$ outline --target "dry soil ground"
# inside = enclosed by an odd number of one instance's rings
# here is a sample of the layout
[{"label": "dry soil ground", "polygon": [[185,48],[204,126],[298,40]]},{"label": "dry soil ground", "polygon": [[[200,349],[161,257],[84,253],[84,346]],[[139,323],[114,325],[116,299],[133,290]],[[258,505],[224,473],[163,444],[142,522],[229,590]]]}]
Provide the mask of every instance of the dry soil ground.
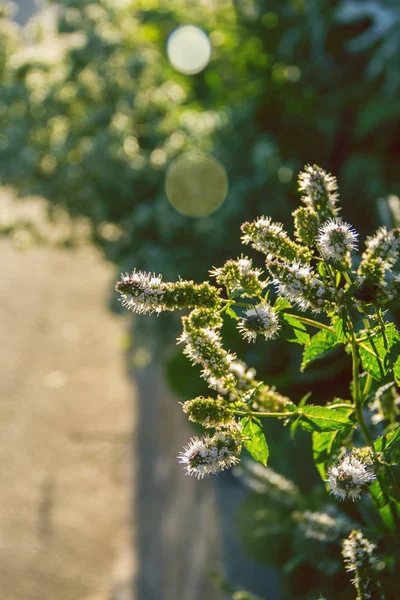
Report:
[{"label": "dry soil ground", "polygon": [[208,583],[207,572],[220,566],[215,519],[215,497],[210,481],[199,482],[186,476],[176,460],[177,453],[192,433],[176,401],[167,394],[158,370],[150,366],[134,379],[129,377],[122,343],[128,322],[107,310],[107,300],[114,277],[114,267],[105,263],[90,247],[69,251],[33,248],[21,253],[3,238],[0,242],[0,337],[1,341],[0,416],[0,600],[215,600],[220,597]]}]

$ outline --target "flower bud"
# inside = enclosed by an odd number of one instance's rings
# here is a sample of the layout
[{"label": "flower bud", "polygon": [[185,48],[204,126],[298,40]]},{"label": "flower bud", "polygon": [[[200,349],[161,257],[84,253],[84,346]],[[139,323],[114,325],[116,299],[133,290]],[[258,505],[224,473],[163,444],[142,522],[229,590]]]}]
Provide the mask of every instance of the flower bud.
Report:
[{"label": "flower bud", "polygon": [[295,232],[295,236],[298,241],[303,243],[310,247],[316,246],[316,238],[318,234],[320,225],[320,220],[316,211],[311,206],[306,206],[304,207],[300,207],[293,212],[292,214],[294,218]]},{"label": "flower bud", "polygon": [[206,398],[201,396],[183,403],[183,411],[187,414],[190,421],[201,424],[205,427],[209,427],[216,428],[229,423],[232,421],[233,417],[232,413],[227,410],[226,403],[219,395],[217,399],[208,397]]}]

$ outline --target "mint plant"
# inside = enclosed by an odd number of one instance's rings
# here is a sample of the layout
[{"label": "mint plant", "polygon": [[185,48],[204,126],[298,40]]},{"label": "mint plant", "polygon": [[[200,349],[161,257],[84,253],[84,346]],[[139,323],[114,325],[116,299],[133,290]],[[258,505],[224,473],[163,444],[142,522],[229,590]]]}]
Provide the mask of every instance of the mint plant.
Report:
[{"label": "mint plant", "polygon": [[[293,489],[290,482],[282,486],[278,475],[266,467],[270,451],[262,426],[262,419],[282,420],[294,436],[299,427],[311,433],[314,462],[329,493],[338,501],[360,502],[368,493],[380,518],[372,533],[377,541],[400,536],[400,429],[398,425],[399,405],[396,387],[400,381],[400,334],[389,318],[389,303],[399,295],[400,277],[395,271],[400,252],[400,229],[381,228],[365,241],[365,248],[360,260],[354,254],[359,245],[357,232],[339,216],[337,180],[318,166],[305,166],[298,179],[302,205],[294,213],[295,241],[279,224],[264,216],[242,225],[242,242],[265,256],[265,271],[253,265],[253,259],[243,255],[209,271],[216,284],[205,282],[197,284],[192,281],[164,282],[162,277],[138,271],[123,275],[116,288],[125,307],[141,315],[183,309],[190,311],[182,317],[183,332],[178,340],[190,361],[202,368],[201,375],[212,391],[209,397],[197,397],[184,403],[182,408],[190,420],[215,432],[192,438],[178,457],[188,474],[201,478],[238,465],[242,449],[247,450],[262,470],[261,481],[271,488]],[[258,381],[256,371],[223,346],[224,316],[236,321],[238,334],[251,344],[260,336],[267,341],[278,336],[303,347],[301,370],[305,370],[317,359],[342,346],[349,356],[352,366],[349,398],[337,398],[334,390],[327,390],[324,406],[311,404],[307,395],[297,404],[263,381]],[[351,521],[332,505],[322,512],[299,510],[293,498],[292,520],[315,539],[342,541],[346,569],[355,573],[354,583],[359,599],[385,596],[379,584],[378,570],[386,566],[388,575],[393,567],[393,556],[382,562],[375,558],[375,544],[363,537],[368,524]]]}]

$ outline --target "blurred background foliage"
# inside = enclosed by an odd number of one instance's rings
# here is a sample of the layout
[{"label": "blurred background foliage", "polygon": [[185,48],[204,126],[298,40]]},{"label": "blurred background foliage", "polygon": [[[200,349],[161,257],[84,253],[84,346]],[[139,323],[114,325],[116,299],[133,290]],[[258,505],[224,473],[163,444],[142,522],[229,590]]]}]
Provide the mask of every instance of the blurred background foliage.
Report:
[{"label": "blurred background foliage", "polygon": [[[199,281],[207,277],[208,269],[240,254],[240,223],[262,214],[270,215],[292,231],[291,213],[298,205],[297,174],[307,162],[318,164],[338,177],[343,217],[357,228],[362,240],[382,223],[390,227],[400,221],[400,181],[397,161],[400,154],[400,7],[397,0],[147,0],[68,0],[50,2],[21,29],[12,22],[12,3],[1,3],[0,38],[0,182],[14,188],[22,201],[25,196],[38,195],[47,200],[47,227],[19,215],[13,203],[0,211],[0,231],[43,242],[61,225],[63,245],[75,243],[77,238],[91,239],[122,272],[136,268],[162,273],[166,279],[188,278]],[[344,354],[326,364],[322,360],[306,374],[297,374],[301,358],[292,345],[288,348],[279,341],[249,346],[236,338],[232,322],[225,327],[226,343],[273,385],[297,401],[311,388],[314,403],[322,402],[331,383],[346,394],[349,362]],[[216,212],[202,219],[181,216],[169,203],[165,191],[165,173],[172,161],[187,150],[198,150],[216,157],[225,168],[230,183],[226,200]],[[168,61],[165,44],[173,29],[188,23],[203,28],[212,43],[212,58],[205,70],[191,77],[177,72]],[[147,360],[142,348],[149,343],[160,346],[161,330],[171,343],[178,322],[172,314],[138,321],[136,331],[138,362]],[[168,361],[167,376],[172,386],[184,400],[206,391],[185,358],[177,354]],[[306,448],[282,470],[295,478],[300,471]],[[318,480],[316,472],[304,480],[310,488]],[[269,433],[280,441],[281,432]]]}]

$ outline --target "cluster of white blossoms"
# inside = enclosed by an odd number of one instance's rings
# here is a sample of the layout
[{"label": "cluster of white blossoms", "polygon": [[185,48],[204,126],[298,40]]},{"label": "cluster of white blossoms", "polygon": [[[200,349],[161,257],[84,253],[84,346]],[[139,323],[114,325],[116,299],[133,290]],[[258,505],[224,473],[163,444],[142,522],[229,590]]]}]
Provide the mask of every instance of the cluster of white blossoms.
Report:
[{"label": "cluster of white blossoms", "polygon": [[375,553],[376,546],[363,536],[362,532],[358,530],[353,530],[350,534],[348,538],[343,541],[342,553],[344,560],[346,571],[355,573],[352,581],[358,593],[357,600],[385,600],[377,577],[376,568],[378,562]]},{"label": "cluster of white blossoms", "polygon": [[258,493],[265,494],[268,498],[274,502],[288,506],[294,506],[300,497],[300,492],[294,483],[269,467],[265,467],[251,459],[244,459],[240,467],[235,468],[235,473],[241,480],[247,488]]},{"label": "cluster of white blossoms", "polygon": [[288,264],[283,264],[275,262],[267,264],[269,269],[274,278],[274,282],[277,287],[277,293],[295,304],[303,311],[310,309],[317,313],[321,311],[326,302],[331,302],[335,295],[335,290],[319,279],[311,268],[298,263]]},{"label": "cluster of white blossoms", "polygon": [[298,181],[299,191],[303,193],[302,200],[305,205],[315,210],[322,221],[337,216],[339,210],[336,205],[339,199],[337,182],[336,178],[316,165],[306,165],[303,172],[299,173]]},{"label": "cluster of white blossoms", "polygon": [[182,335],[178,338],[178,342],[186,344],[183,352],[190,359],[193,364],[198,364],[203,367],[202,376],[206,380],[211,379],[211,380],[224,378],[228,375],[230,364],[236,359],[235,355],[226,351],[222,346],[222,339],[219,331],[214,328],[209,327],[200,329],[184,329]]},{"label": "cluster of white blossoms", "polygon": [[254,249],[267,255],[267,260],[272,260],[276,258],[284,259],[290,261],[294,261],[298,260],[308,262],[311,257],[310,251],[306,248],[292,241],[284,229],[282,224],[273,222],[270,217],[263,216],[250,223],[246,221],[241,227],[243,233],[242,240],[243,244],[250,244]]},{"label": "cluster of white blossoms", "polygon": [[330,491],[334,496],[340,500],[350,499],[354,501],[359,499],[365,491],[367,485],[377,477],[375,475],[366,464],[366,463],[352,454],[347,454],[339,463],[329,468],[327,474]]},{"label": "cluster of white blossoms", "polygon": [[381,227],[374,236],[368,237],[365,243],[366,249],[362,257],[363,261],[379,258],[383,263],[385,270],[391,269],[398,259],[400,251],[400,230],[399,228],[387,231],[386,227]]},{"label": "cluster of white blossoms", "polygon": [[357,239],[358,235],[350,225],[337,219],[330,219],[320,228],[317,240],[318,247],[322,257],[326,260],[332,260],[341,263],[348,257],[349,253],[357,248]]},{"label": "cluster of white blossoms", "polygon": [[275,337],[280,327],[279,322],[279,317],[271,305],[266,302],[264,302],[245,311],[246,316],[239,321],[238,328],[244,338],[251,342],[255,342],[257,335],[263,335],[267,340]]},{"label": "cluster of white blossoms", "polygon": [[301,511],[293,511],[292,518],[298,526],[300,531],[304,537],[322,542],[330,543],[334,542],[348,534],[353,529],[354,525],[352,521],[345,515],[339,512],[334,505],[326,507],[325,512]]},{"label": "cluster of white blossoms", "polygon": [[123,306],[139,314],[150,314],[155,312],[159,313],[168,309],[163,301],[165,290],[161,275],[157,275],[135,270],[130,274],[123,275],[118,285],[120,285],[121,301]]},{"label": "cluster of white blossoms", "polygon": [[216,278],[218,284],[226,288],[230,294],[240,292],[247,297],[251,297],[258,296],[269,282],[261,279],[263,271],[253,267],[252,260],[244,256],[242,256],[236,260],[228,260],[222,267],[216,268],[210,271],[210,275]]},{"label": "cluster of white blossoms", "polygon": [[236,397],[231,390],[232,386],[240,392],[244,392],[254,388],[255,383],[256,371],[254,368],[250,368],[245,362],[238,360],[232,360],[229,364],[227,374],[223,377],[217,377],[210,375],[206,380],[210,388],[215,390],[222,395],[227,395],[231,401],[235,401]]},{"label": "cluster of white blossoms", "polygon": [[161,313],[162,311],[180,309],[189,307],[193,308],[199,306],[207,309],[215,309],[220,302],[218,289],[205,282],[196,285],[193,281],[162,282],[162,276],[135,270],[130,274],[122,275],[115,287],[116,291],[120,293],[122,304],[127,308],[139,314]]},{"label": "cluster of white blossoms", "polygon": [[217,430],[215,434],[211,437],[206,435],[201,438],[196,437],[191,438],[190,442],[178,456],[179,462],[185,466],[187,474],[193,475],[199,479],[211,474],[217,473],[233,466],[240,462],[239,456],[242,448],[243,437],[238,424],[225,430]]}]

